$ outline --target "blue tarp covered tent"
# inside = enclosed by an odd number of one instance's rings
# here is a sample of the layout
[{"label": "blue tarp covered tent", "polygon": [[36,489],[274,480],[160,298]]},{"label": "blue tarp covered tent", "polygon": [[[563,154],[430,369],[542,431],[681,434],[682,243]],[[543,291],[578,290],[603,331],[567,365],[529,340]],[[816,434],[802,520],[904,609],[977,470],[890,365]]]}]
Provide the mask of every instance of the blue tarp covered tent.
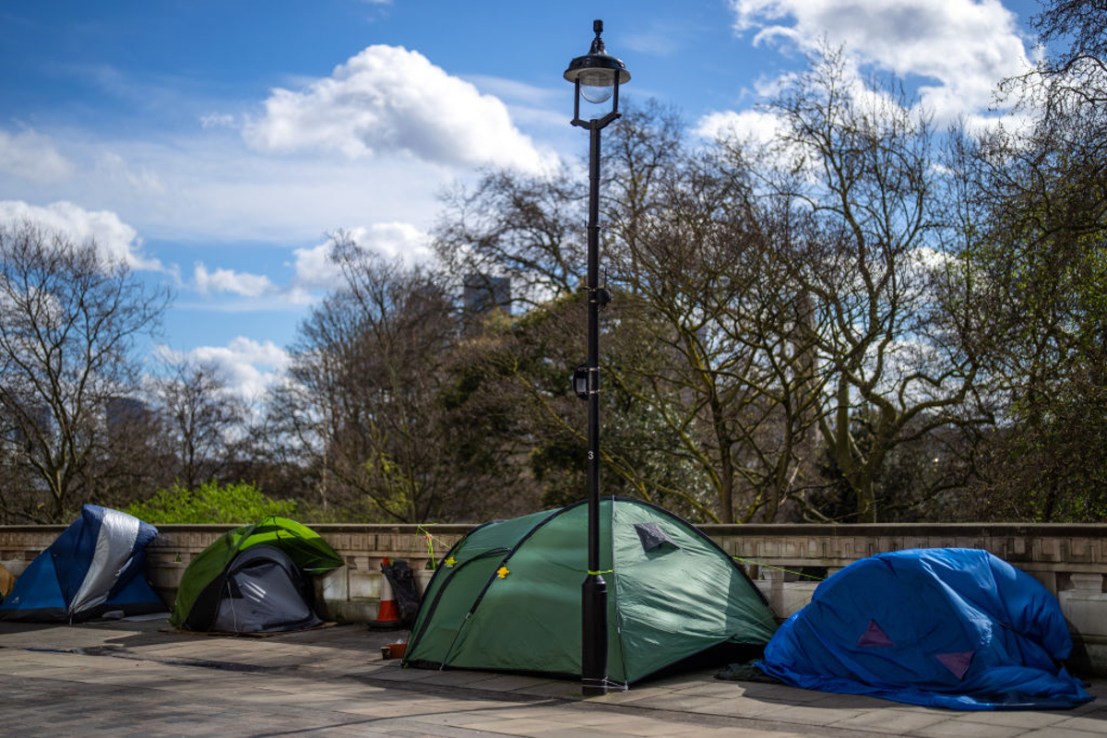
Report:
[{"label": "blue tarp covered tent", "polygon": [[786,621],[768,644],[758,668],[790,685],[814,690],[869,695],[912,704],[967,710],[1069,708],[1091,700],[1079,680],[1069,675],[1059,662],[1069,656],[1073,644],[1057,600],[1035,579],[985,551],[969,549],[916,549],[878,555],[856,562],[819,584],[810,603]]},{"label": "blue tarp covered tent", "polygon": [[84,505],[80,516],[48,548],[35,558],[16,582],[11,592],[0,604],[0,620],[49,622],[82,621],[114,611],[126,616],[166,611],[164,604],[145,579],[145,546],[157,536],[157,528],[126,513],[94,505]]}]

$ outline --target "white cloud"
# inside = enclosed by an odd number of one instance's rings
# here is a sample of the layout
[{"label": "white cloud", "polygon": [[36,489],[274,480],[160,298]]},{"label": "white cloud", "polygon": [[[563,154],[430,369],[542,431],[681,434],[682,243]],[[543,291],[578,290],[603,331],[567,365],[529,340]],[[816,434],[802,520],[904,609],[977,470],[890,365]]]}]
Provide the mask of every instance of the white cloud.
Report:
[{"label": "white cloud", "polygon": [[[405,156],[382,156],[351,161],[338,157],[309,156],[297,157],[274,156],[246,148],[239,131],[220,127],[197,128],[187,133],[165,137],[107,138],[75,127],[51,130],[51,141],[72,165],[70,176],[61,182],[39,183],[10,176],[0,169],[0,199],[42,204],[58,201],[73,202],[90,211],[112,211],[144,236],[148,255],[159,244],[173,240],[230,242],[259,241],[284,245],[312,243],[322,234],[349,223],[404,221],[428,228],[442,206],[435,193],[476,174]],[[164,262],[173,257],[159,254]]]},{"label": "white cloud", "polygon": [[428,235],[411,224],[395,222],[389,223],[377,223],[367,228],[358,227],[348,231],[358,245],[392,259],[399,259],[409,264],[424,263],[432,259],[431,241]]},{"label": "white cloud", "polygon": [[288,366],[290,361],[288,353],[271,341],[260,342],[240,336],[233,339],[225,346],[200,346],[185,352],[174,351],[165,346],[158,347],[158,353],[165,359],[174,363],[184,361],[216,368],[227,383],[228,390],[250,402],[259,402],[267,390],[279,379]]},{"label": "white cloud", "polygon": [[295,249],[295,269],[296,275],[295,282],[301,289],[328,289],[339,283],[342,278],[340,268],[331,260],[332,242],[328,241],[313,248]]},{"label": "white cloud", "polygon": [[102,186],[110,182],[119,184],[123,186],[123,190],[140,196],[145,195],[157,196],[164,194],[166,189],[164,184],[158,176],[150,169],[143,167],[136,169],[131,165],[120,155],[113,151],[106,150],[99,151],[92,175],[96,182],[100,182]]},{"label": "white cloud", "polygon": [[273,291],[274,286],[267,276],[238,272],[228,269],[219,269],[209,272],[204,263],[197,263],[194,269],[194,278],[197,290],[202,294],[227,292],[247,297],[257,297]]},{"label": "white cloud", "polygon": [[265,116],[248,122],[243,132],[250,145],[262,150],[282,152],[322,151],[339,153],[351,159],[394,153],[407,154],[432,163],[466,167],[489,165],[537,171],[553,166],[555,156],[541,150],[514,126],[504,104],[496,97],[481,94],[473,84],[448,74],[417,52],[391,46],[373,45],[337,67],[330,77],[311,81],[301,90],[274,89],[265,104]]},{"label": "white cloud", "polygon": [[163,268],[158,260],[145,257],[141,252],[142,243],[133,227],[123,222],[116,213],[109,211],[89,211],[69,202],[56,202],[44,207],[30,205],[24,201],[0,201],[0,221],[11,224],[28,221],[48,230],[66,234],[73,241],[81,244],[93,238],[103,257],[113,261],[122,261],[132,269],[159,271]]},{"label": "white cloud", "polygon": [[0,199],[41,203],[69,200],[89,210],[111,210],[142,234],[149,248],[165,241],[265,242],[284,245],[313,243],[322,234],[349,223],[404,221],[428,228],[442,206],[435,194],[469,175],[414,159],[394,156],[352,161],[327,157],[275,157],[248,150],[237,133],[218,128],[162,140],[104,140],[70,129],[57,142],[74,163],[73,176],[61,184],[37,185],[0,174]]},{"label": "white cloud", "polygon": [[[556,88],[537,86],[502,77],[486,75],[472,75],[465,78],[479,88],[509,103],[517,103],[546,108],[563,103],[567,96],[563,85]],[[564,124],[564,114],[559,119]]]},{"label": "white cloud", "polygon": [[860,65],[900,76],[923,78],[918,91],[921,100],[940,122],[949,122],[989,107],[997,82],[1026,71],[1030,65],[1024,40],[1020,35],[1015,15],[998,0],[731,0],[737,32],[756,31],[755,43],[792,43],[805,53],[818,49],[824,42],[836,47],[842,44]]},{"label": "white cloud", "polygon": [[729,111],[711,113],[701,118],[693,130],[694,135],[713,141],[733,141],[750,143],[756,145],[767,145],[774,141],[783,131],[783,123],[779,116],[758,110],[748,110],[739,112]]},{"label": "white cloud", "polygon": [[29,129],[13,134],[0,130],[0,171],[16,177],[40,184],[47,184],[64,180],[72,174],[73,168],[72,164],[58,152],[49,138],[40,134],[33,130]]},{"label": "white cloud", "polygon": [[[235,301],[220,304],[217,309],[229,311],[252,311],[308,305],[316,300],[320,292],[333,290],[342,284],[343,276],[339,267],[331,258],[333,241],[329,240],[314,247],[294,249],[292,267],[295,271],[292,279],[287,285],[275,285],[268,276],[220,268],[211,269],[203,263],[197,263],[193,270],[193,283],[199,295],[232,294],[251,299],[247,302]],[[430,236],[414,225],[400,222],[389,222],[342,230],[357,246],[390,259],[397,259],[409,265],[424,264],[433,258]]]},{"label": "white cloud", "polygon": [[[356,227],[345,231],[355,244],[390,259],[399,259],[410,265],[429,262],[433,256],[430,237],[412,224],[394,222],[374,224],[368,227]],[[305,289],[333,289],[342,278],[339,268],[331,259],[332,241],[327,242],[309,249],[296,249],[295,254],[296,286]]]},{"label": "white cloud", "polygon": [[182,141],[180,151],[161,150],[143,153],[162,170],[173,172],[167,197],[142,197],[143,208],[135,207],[136,215],[151,221],[142,228],[148,237],[262,241],[286,244],[292,241],[306,243],[346,223],[400,220],[414,222],[431,221],[441,205],[434,194],[453,180],[451,173],[423,162],[391,158],[352,162],[316,158],[294,159],[261,156],[222,145],[204,147],[203,141]]},{"label": "white cloud", "polygon": [[220,113],[210,113],[200,117],[201,127],[205,129],[214,128],[234,128],[236,125],[236,120],[234,116],[230,114]]},{"label": "white cloud", "polygon": [[[498,98],[506,105],[512,121],[538,129],[564,129],[571,109],[571,98],[566,95],[564,84],[553,87],[533,85],[501,77],[482,75],[467,75],[466,80],[473,83],[482,91]],[[543,166],[552,166],[556,160],[550,155],[543,154]]]}]

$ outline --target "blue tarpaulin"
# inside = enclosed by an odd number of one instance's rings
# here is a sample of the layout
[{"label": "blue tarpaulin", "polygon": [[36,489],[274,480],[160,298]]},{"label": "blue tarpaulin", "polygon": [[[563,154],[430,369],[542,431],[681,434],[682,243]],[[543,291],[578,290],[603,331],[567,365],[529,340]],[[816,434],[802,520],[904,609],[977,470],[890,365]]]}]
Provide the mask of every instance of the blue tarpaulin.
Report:
[{"label": "blue tarpaulin", "polygon": [[1037,580],[984,550],[946,548],[904,550],[859,560],[820,583],[809,604],[786,621],[769,642],[759,669],[795,687],[841,693],[869,695],[912,704],[968,710],[1069,708],[1091,700],[1080,680],[1068,674],[1060,662],[1070,656],[1072,641],[1057,600]]},{"label": "blue tarpaulin", "polygon": [[166,611],[165,606],[145,579],[146,545],[157,537],[156,527],[123,512],[86,503],[79,517],[44,551],[31,562],[8,595],[0,604],[0,620],[38,621],[43,622],[88,620],[110,612],[133,615]]}]

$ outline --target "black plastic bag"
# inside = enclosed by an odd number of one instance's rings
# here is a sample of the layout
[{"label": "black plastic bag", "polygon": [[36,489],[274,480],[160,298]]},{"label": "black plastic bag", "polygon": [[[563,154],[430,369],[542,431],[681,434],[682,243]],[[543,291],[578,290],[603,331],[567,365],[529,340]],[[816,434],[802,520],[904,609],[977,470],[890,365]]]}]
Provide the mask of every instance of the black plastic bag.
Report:
[{"label": "black plastic bag", "polygon": [[409,627],[413,624],[420,605],[420,598],[413,573],[406,560],[397,560],[389,564],[381,564],[381,571],[390,584],[399,616],[404,627]]}]

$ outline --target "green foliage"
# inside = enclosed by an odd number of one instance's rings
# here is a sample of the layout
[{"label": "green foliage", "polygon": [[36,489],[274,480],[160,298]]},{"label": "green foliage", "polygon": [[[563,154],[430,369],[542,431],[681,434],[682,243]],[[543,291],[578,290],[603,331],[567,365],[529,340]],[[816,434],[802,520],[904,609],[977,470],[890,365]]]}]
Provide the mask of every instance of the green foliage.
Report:
[{"label": "green foliage", "polygon": [[268,516],[294,517],[297,511],[297,502],[290,500],[277,500],[266,497],[256,486],[247,483],[229,484],[222,486],[213,481],[205,484],[194,490],[188,490],[177,485],[159,491],[146,501],[134,504],[126,508],[126,512],[152,524],[169,524],[252,523]]}]

